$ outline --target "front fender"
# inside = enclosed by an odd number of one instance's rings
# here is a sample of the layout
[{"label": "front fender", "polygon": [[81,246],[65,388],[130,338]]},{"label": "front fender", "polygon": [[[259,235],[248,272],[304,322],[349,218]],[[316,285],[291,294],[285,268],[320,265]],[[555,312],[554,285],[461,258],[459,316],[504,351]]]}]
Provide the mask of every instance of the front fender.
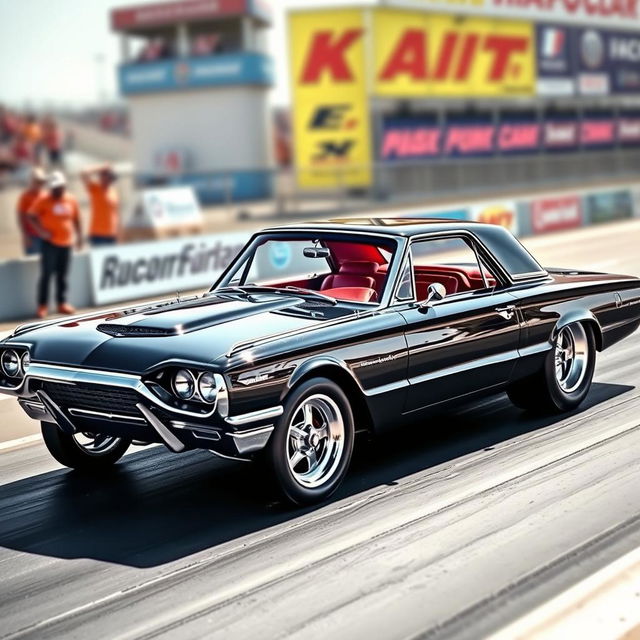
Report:
[{"label": "front fender", "polygon": [[287,382],[287,391],[296,385],[296,384],[310,373],[321,368],[331,367],[340,369],[344,373],[348,375],[362,392],[362,387],[357,379],[349,368],[346,363],[334,357],[324,355],[318,357],[312,358],[303,362],[297,366]]}]

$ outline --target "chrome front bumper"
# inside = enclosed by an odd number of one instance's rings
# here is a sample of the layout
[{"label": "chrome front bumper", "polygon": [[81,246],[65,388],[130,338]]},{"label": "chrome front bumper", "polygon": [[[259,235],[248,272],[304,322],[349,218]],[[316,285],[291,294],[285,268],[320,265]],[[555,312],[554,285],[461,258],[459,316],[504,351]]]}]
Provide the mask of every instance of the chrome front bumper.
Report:
[{"label": "chrome front bumper", "polygon": [[[179,452],[187,448],[180,434],[187,433],[204,448],[215,451],[218,447],[232,454],[227,457],[242,457],[251,455],[265,447],[275,426],[267,423],[273,421],[283,413],[283,407],[279,406],[234,416],[217,416],[214,408],[207,415],[181,410],[166,404],[147,387],[139,376],[94,370],[69,368],[57,365],[49,365],[33,362],[27,374],[19,386],[9,389],[1,388],[0,392],[17,397],[19,403],[28,416],[39,421],[60,423],[55,415],[62,410],[45,394],[32,388],[32,381],[46,381],[73,385],[77,383],[112,386],[136,391],[142,401],[137,405],[139,416],[135,416],[76,408],[70,408],[64,422],[72,423],[73,418],[94,419],[104,421],[127,422],[140,422],[152,427],[164,444],[172,451]],[[151,412],[148,405],[155,406],[174,417],[167,425]],[[206,420],[215,416],[220,420],[221,428],[213,428],[206,424],[198,424],[192,420]],[[237,429],[244,426],[248,429]]]}]

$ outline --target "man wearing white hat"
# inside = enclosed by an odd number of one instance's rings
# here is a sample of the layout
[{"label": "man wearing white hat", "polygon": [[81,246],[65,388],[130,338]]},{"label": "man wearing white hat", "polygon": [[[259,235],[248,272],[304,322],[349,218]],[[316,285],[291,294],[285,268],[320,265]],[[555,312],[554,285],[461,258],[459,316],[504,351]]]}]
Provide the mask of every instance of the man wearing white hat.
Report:
[{"label": "man wearing white hat", "polygon": [[38,291],[38,318],[44,318],[48,314],[49,292],[49,284],[52,276],[55,276],[58,311],[65,314],[72,314],[76,311],[67,301],[67,283],[71,255],[74,244],[80,249],[82,245],[82,236],[78,203],[74,197],[66,192],[66,179],[62,172],[56,171],[51,174],[48,183],[48,193],[35,202],[29,213],[32,224],[42,239],[41,256],[41,273]]}]

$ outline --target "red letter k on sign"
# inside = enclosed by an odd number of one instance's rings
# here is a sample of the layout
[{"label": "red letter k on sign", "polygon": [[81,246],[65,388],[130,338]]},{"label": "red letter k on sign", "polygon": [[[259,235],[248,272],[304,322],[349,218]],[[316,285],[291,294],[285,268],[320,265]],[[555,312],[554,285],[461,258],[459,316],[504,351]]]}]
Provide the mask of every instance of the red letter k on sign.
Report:
[{"label": "red letter k on sign", "polygon": [[325,70],[329,72],[333,80],[337,82],[348,82],[354,79],[352,72],[346,60],[346,53],[349,48],[362,34],[362,29],[350,29],[334,38],[332,31],[322,31],[314,33],[307,60],[302,73],[302,83],[317,83]]}]

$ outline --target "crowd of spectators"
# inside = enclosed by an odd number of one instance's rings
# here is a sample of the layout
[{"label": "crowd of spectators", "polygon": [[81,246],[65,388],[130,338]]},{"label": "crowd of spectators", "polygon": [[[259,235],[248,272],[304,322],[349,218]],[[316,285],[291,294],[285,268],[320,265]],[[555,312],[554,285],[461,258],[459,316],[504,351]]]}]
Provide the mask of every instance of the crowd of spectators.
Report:
[{"label": "crowd of spectators", "polygon": [[[224,53],[229,51],[230,47],[224,35],[220,33],[212,32],[195,35],[191,41],[189,48],[188,55],[192,57],[204,57]],[[151,62],[176,58],[178,56],[178,52],[174,42],[169,39],[161,37],[157,37],[151,39],[143,45],[136,57],[136,62],[140,63]]]},{"label": "crowd of spectators", "polygon": [[54,117],[50,115],[39,117],[31,113],[22,113],[0,105],[0,175],[4,173],[22,173],[33,166],[46,166],[50,168],[60,168],[63,163],[63,150],[64,142],[61,127]]}]

